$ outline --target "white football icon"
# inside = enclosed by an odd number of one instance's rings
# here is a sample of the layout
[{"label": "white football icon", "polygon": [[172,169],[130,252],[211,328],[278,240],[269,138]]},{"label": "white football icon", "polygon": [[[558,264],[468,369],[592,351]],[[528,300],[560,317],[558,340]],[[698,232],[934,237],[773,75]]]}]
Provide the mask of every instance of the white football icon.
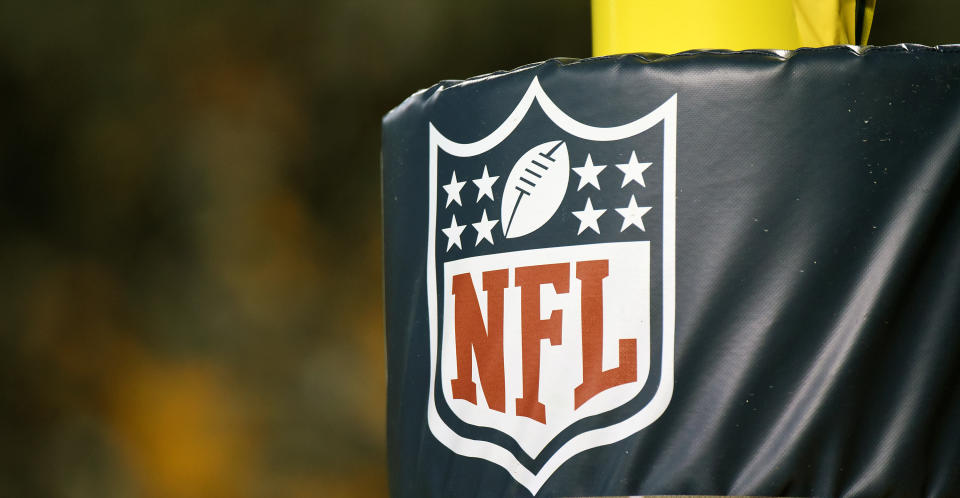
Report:
[{"label": "white football icon", "polygon": [[506,238],[515,238],[531,233],[545,224],[554,214],[562,202],[567,188],[569,177],[569,159],[566,143],[559,140],[545,143],[532,148],[519,159],[513,167],[506,182],[501,205],[501,224]]}]

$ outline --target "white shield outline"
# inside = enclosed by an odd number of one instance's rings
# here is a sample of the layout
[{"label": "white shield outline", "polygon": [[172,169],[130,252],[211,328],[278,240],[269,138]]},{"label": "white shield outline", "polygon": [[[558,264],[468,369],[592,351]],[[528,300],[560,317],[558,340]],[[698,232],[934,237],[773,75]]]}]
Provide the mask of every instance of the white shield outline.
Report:
[{"label": "white shield outline", "polygon": [[[666,409],[672,396],[674,380],[675,274],[676,194],[676,130],[677,94],[672,96],[655,110],[637,120],[615,127],[595,127],[578,122],[552,103],[535,76],[515,109],[496,130],[480,140],[470,143],[458,143],[445,137],[429,122],[429,218],[426,271],[430,345],[430,380],[427,412],[428,426],[436,438],[455,453],[465,456],[485,459],[506,469],[517,482],[536,494],[549,477],[568,459],[585,450],[617,442],[641,430],[659,418]],[[457,157],[472,157],[483,153],[498,145],[514,131],[535,101],[554,124],[567,133],[590,141],[615,141],[638,135],[660,123],[664,122],[663,179],[663,209],[662,314],[663,332],[660,382],[651,401],[635,414],[619,423],[578,434],[561,446],[536,473],[532,473],[518,461],[510,451],[491,442],[462,437],[447,426],[437,412],[434,395],[437,370],[438,330],[438,315],[435,248],[437,203],[437,171],[438,149]]]}]

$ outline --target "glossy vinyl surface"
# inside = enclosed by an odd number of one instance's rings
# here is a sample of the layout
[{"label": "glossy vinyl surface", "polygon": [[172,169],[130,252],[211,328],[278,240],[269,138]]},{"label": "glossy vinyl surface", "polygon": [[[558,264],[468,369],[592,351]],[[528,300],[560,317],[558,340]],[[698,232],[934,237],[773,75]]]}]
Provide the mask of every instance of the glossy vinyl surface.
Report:
[{"label": "glossy vinyl surface", "polygon": [[495,464],[454,454],[431,434],[425,417],[430,370],[425,279],[427,227],[427,136],[430,123],[457,141],[481,139],[507,116],[536,77],[555,103],[577,120],[599,126],[622,125],[677,94],[676,313],[673,396],[665,413],[647,428],[616,443],[584,451],[563,464],[539,491],[538,496],[669,494],[868,496],[957,496],[960,489],[960,47],[898,46],[862,49],[841,46],[785,52],[692,52],[665,57],[629,55],[580,60],[554,60],[461,82],[447,81],[415,94],[384,118],[382,149],[390,487],[394,496],[530,496],[530,492]]}]

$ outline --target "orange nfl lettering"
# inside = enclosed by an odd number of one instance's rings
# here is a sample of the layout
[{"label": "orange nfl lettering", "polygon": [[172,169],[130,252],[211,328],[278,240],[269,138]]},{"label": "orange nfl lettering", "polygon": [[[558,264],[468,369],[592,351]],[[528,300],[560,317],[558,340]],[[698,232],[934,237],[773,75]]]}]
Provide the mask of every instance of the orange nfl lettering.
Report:
[{"label": "orange nfl lettering", "polygon": [[568,293],[569,288],[569,262],[517,268],[515,272],[516,283],[521,289],[521,327],[523,395],[516,400],[516,415],[527,417],[546,424],[545,407],[539,400],[540,356],[540,341],[548,338],[552,346],[561,344],[562,310],[553,310],[547,320],[540,319],[541,311],[541,298],[540,289],[542,284],[552,284],[558,294]]},{"label": "orange nfl lettering", "polygon": [[575,408],[578,408],[594,396],[610,388],[637,380],[637,339],[620,339],[619,344],[619,363],[617,367],[607,370],[602,370],[603,345],[603,295],[602,282],[609,274],[609,260],[590,261],[578,262],[576,268],[576,276],[581,282],[581,318],[583,371],[583,383],[575,389]]},{"label": "orange nfl lettering", "polygon": [[489,408],[505,413],[503,338],[503,320],[504,290],[508,284],[508,269],[483,272],[483,290],[487,292],[487,305],[488,322],[485,328],[472,278],[469,273],[454,275],[453,280],[452,291],[455,297],[456,360],[458,377],[451,381],[453,397],[476,404],[476,386],[472,379],[472,352],[476,354],[479,379]]}]

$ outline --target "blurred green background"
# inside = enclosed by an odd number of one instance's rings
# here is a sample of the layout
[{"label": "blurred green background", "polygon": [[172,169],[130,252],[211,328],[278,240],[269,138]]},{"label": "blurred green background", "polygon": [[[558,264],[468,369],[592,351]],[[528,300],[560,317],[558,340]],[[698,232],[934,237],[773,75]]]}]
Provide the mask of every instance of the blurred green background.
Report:
[{"label": "blurred green background", "polygon": [[[415,91],[446,78],[462,78],[558,56],[590,56],[588,2],[453,2],[438,0],[274,2],[231,1],[53,2],[0,2],[0,397],[0,497],[229,497],[376,496],[385,494],[385,366],[382,319],[379,173],[380,116]],[[872,43],[950,42],[959,9],[947,3],[880,1]]]}]

